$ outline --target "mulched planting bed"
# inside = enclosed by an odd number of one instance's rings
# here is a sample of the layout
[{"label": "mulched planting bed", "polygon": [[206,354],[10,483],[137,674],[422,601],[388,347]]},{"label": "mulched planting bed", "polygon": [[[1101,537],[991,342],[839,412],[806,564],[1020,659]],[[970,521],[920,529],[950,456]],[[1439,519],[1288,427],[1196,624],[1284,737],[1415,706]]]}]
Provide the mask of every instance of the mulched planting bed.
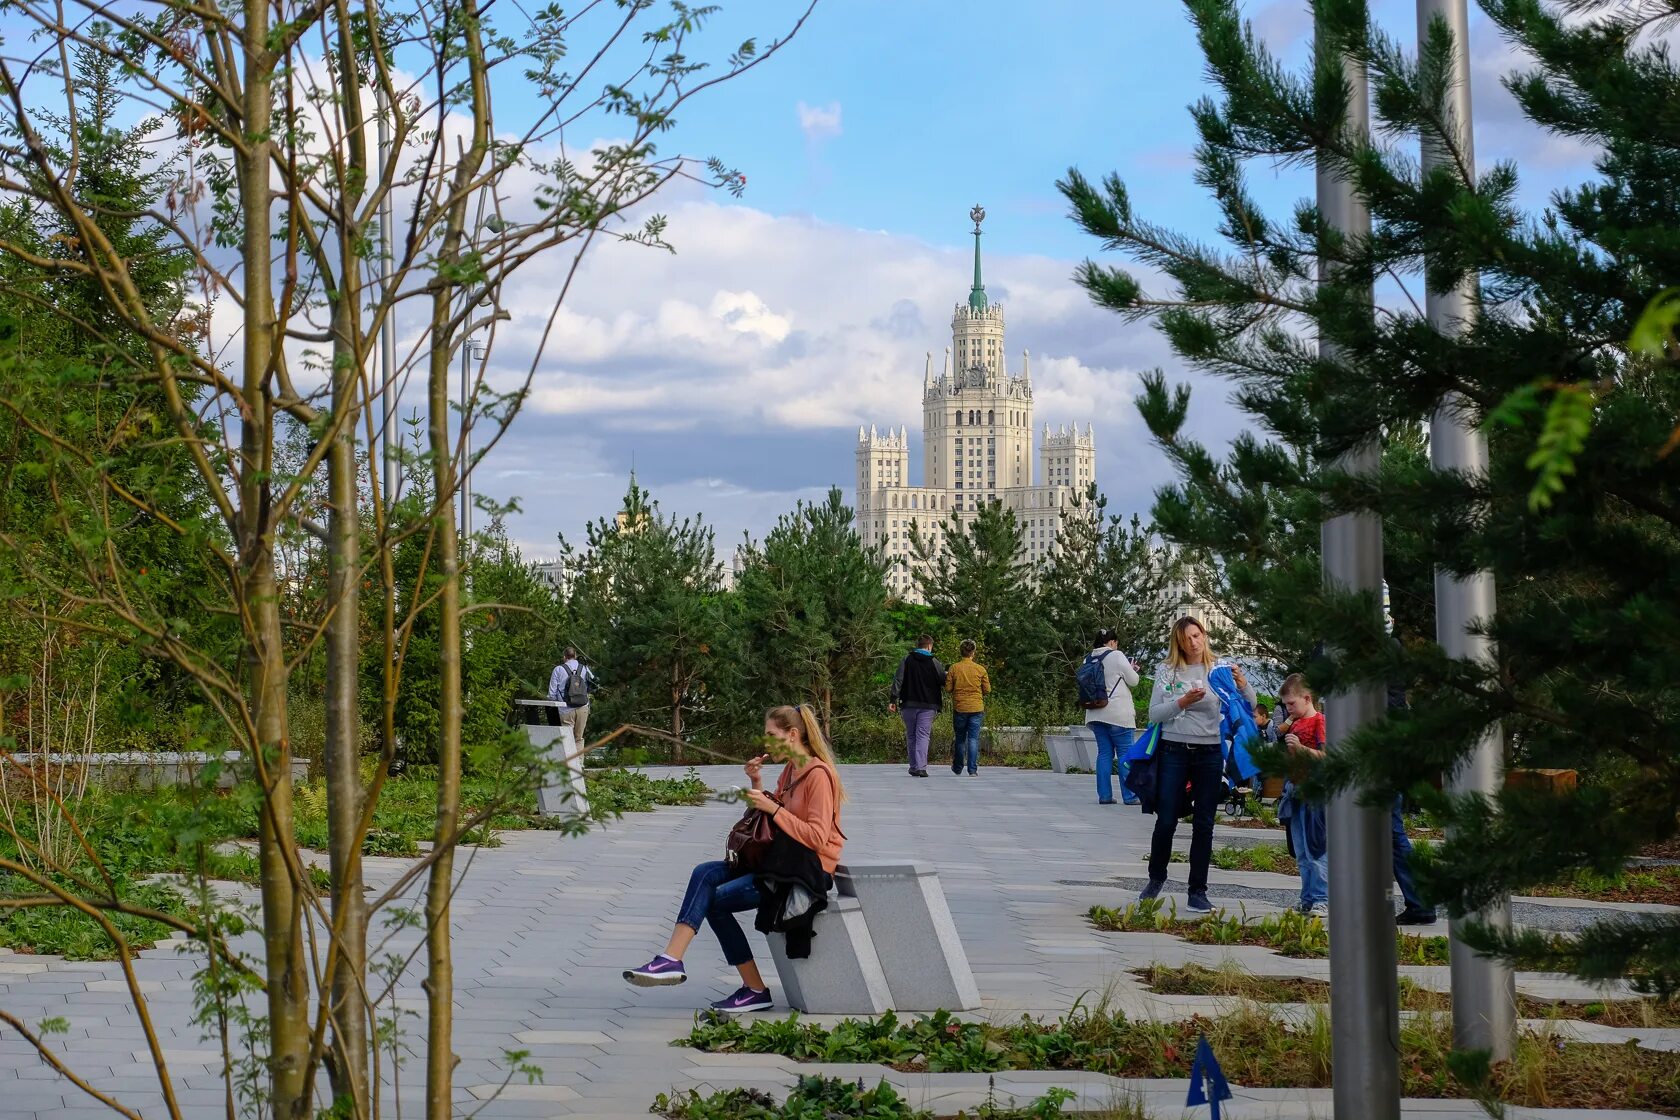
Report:
[{"label": "mulched planting bed", "polygon": [[1568,882],[1525,889],[1519,893],[1537,897],[1558,897],[1584,900],[1680,906],[1680,866],[1633,867],[1616,876],[1607,877],[1588,872],[1581,872]]},{"label": "mulched planting bed", "polygon": [[[1007,1024],[962,1022],[942,1011],[925,1018],[846,1019],[829,1029],[804,1023],[796,1017],[745,1023],[709,1013],[698,1017],[692,1034],[674,1044],[712,1052],[780,1054],[804,1062],[877,1063],[908,1071],[989,1073],[1010,1070],[1086,1071],[1124,1078],[1185,1078],[1200,1036],[1206,1036],[1232,1084],[1260,1087],[1327,1087],[1331,1076],[1329,1020],[1322,1007],[1305,1023],[1290,1022],[1253,1003],[1221,1015],[1168,1023],[1130,1019],[1105,1009],[1077,1010],[1062,1021],[1047,1022],[1026,1018]],[[1487,1095],[1508,1104],[1530,1107],[1642,1109],[1680,1117],[1680,1055],[1623,1046],[1569,1042],[1533,1033],[1521,1034],[1512,1060],[1492,1067]],[[1452,1029],[1449,1015],[1423,1014],[1402,1022],[1399,1041],[1404,1095],[1409,1097],[1462,1098],[1476,1095],[1451,1074]]]},{"label": "mulched planting bed", "polygon": [[[1329,936],[1321,919],[1290,910],[1249,919],[1245,914],[1231,915],[1221,910],[1198,920],[1179,918],[1174,904],[1156,900],[1135,902],[1121,909],[1093,906],[1087,914],[1099,930],[1123,933],[1157,932],[1170,934],[1194,943],[1220,945],[1254,945],[1271,949],[1285,956],[1303,958],[1328,958]],[[1448,964],[1447,938],[1420,936],[1396,932],[1398,963],[1409,965]]]},{"label": "mulched planting bed", "polygon": [[[1153,966],[1132,970],[1153,992],[1164,994],[1226,996],[1264,1003],[1328,1004],[1331,986],[1325,981],[1308,978],[1253,975],[1235,968],[1213,969],[1189,963],[1181,967]],[[1519,1018],[1580,1020],[1611,1027],[1636,1028],[1680,1028],[1680,1004],[1649,999],[1625,999],[1590,1001],[1546,1001],[1518,994]],[[1416,1012],[1451,1013],[1451,994],[1427,989],[1406,978],[1399,979],[1401,1009]]]}]

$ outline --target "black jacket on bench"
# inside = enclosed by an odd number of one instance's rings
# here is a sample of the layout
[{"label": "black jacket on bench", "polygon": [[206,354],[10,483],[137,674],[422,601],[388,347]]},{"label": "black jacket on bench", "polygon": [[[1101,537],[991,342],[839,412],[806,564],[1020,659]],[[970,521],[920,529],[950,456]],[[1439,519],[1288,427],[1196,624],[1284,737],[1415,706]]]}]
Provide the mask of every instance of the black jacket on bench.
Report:
[{"label": "black jacket on bench", "polygon": [[[827,894],[832,884],[832,877],[824,871],[816,853],[777,829],[772,844],[755,873],[755,878],[761,897],[755,920],[755,928],[762,933],[780,932],[786,936],[786,951],[790,959],[807,959],[810,955],[816,915],[827,908]],[[802,887],[813,896],[812,905],[802,914],[784,920],[783,914],[790,892],[795,886]]]}]

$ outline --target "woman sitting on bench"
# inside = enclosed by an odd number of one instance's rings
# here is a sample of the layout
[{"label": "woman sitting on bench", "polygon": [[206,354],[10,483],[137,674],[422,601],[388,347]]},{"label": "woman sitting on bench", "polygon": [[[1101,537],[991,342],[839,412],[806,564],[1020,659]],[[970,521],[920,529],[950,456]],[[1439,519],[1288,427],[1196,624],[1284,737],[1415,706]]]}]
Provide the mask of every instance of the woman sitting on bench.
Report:
[{"label": "woman sitting on bench", "polygon": [[[766,714],[765,731],[769,752],[744,764],[751,786],[746,795],[752,806],[768,814],[773,828],[815,854],[829,886],[845,840],[840,828],[840,805],[846,799],[830,750],[810,705],[776,707]],[[711,1004],[712,1009],[734,1013],[770,1009],[774,1004],[735,914],[758,909],[763,896],[752,872],[722,861],[708,861],[694,868],[666,949],[643,966],[622,973],[629,983],[643,987],[675,985],[687,980],[683,959],[703,920],[711,923],[727,962],[738,969],[743,985],[734,994]],[[786,761],[773,797],[762,789],[762,767],[769,758]]]}]

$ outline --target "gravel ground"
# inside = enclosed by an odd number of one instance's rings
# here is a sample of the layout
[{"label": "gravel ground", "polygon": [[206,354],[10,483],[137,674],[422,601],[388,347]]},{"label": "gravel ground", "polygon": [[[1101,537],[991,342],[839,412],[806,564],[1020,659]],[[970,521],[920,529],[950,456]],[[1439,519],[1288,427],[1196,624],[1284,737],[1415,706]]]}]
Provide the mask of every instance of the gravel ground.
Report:
[{"label": "gravel ground", "polygon": [[[1605,908],[1552,906],[1517,902],[1512,906],[1513,920],[1520,925],[1562,932],[1574,932],[1617,912]],[[1258,887],[1226,883],[1210,884],[1209,896],[1217,908],[1231,902],[1256,901],[1286,907],[1296,904],[1299,898],[1299,889]],[[1058,880],[1058,885],[1075,886],[1108,887],[1130,893],[1138,892],[1148,883],[1145,878],[1123,877],[1098,881],[1076,880]],[[1424,934],[1445,933],[1446,921],[1440,921],[1433,927],[1408,927],[1408,932]],[[1166,894],[1182,894],[1185,888],[1183,881],[1170,879]],[[1181,916],[1185,916],[1181,905]]]}]

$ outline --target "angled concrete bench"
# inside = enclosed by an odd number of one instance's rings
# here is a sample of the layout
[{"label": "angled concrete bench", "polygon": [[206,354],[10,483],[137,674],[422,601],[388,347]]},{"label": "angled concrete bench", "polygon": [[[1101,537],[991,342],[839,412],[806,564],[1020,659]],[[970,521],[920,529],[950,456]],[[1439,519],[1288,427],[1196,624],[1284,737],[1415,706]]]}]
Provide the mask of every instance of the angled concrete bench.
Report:
[{"label": "angled concrete bench", "polygon": [[1093,773],[1096,768],[1096,745],[1094,733],[1085,725],[1081,724],[1049,732],[1045,735],[1045,745],[1050,758],[1052,772],[1065,773],[1074,768]]},{"label": "angled concrete bench", "polygon": [[786,956],[785,936],[776,932],[767,937],[785,1000],[793,1009],[812,1014],[879,1015],[892,1007],[888,984],[857,898],[831,896],[828,907],[815,918],[811,956],[797,961]]},{"label": "angled concrete bench", "polygon": [[546,817],[586,817],[590,810],[586,789],[583,758],[577,747],[572,729],[569,725],[553,727],[543,723],[543,709],[563,707],[558,702],[543,700],[515,700],[526,736],[546,765],[544,785],[538,789],[538,811]]},{"label": "angled concrete bench", "polygon": [[843,900],[855,899],[860,905],[891,995],[891,1007],[902,1011],[973,1010],[981,1006],[980,995],[935,869],[925,862],[894,864],[850,864],[838,866],[834,880]]}]

